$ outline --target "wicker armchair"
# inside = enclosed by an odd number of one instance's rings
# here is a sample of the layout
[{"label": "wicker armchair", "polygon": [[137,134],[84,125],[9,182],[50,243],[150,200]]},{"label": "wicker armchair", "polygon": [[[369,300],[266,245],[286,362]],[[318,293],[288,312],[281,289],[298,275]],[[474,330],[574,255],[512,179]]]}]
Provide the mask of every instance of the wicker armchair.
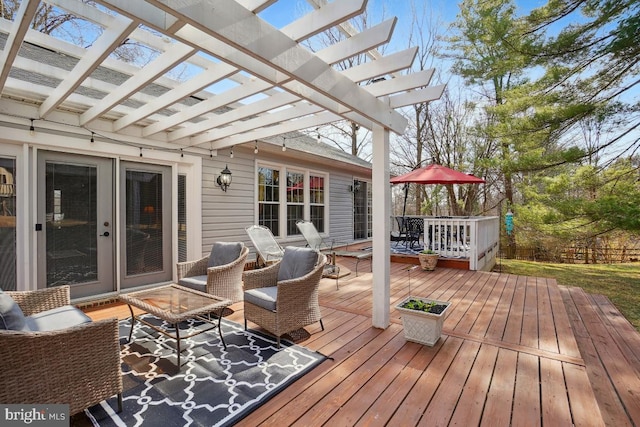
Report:
[{"label": "wicker armchair", "polygon": [[[236,302],[242,301],[243,295],[242,275],[249,252],[249,248],[243,245],[238,258],[227,264],[209,267],[211,254],[198,260],[179,263],[177,265],[178,284],[188,287]],[[215,243],[211,251],[216,249]]]},{"label": "wicker armchair", "polygon": [[[245,271],[243,275],[245,290],[244,312],[245,320],[245,331],[247,328],[247,319],[258,325],[277,337],[277,344],[280,348],[280,336],[319,321],[322,329],[324,331],[318,300],[318,287],[327,258],[324,254],[318,252],[316,264],[310,272],[300,277],[288,280],[278,281],[279,270],[284,260],[261,269]],[[275,309],[267,308],[248,301],[247,291],[272,288],[276,286],[277,292],[267,291],[275,299]]]},{"label": "wicker armchair", "polygon": [[[71,416],[117,394],[119,412],[122,408],[122,384],[118,323],[116,318],[99,321],[86,323],[59,330],[44,332],[30,332],[7,330],[0,330],[0,363],[2,370],[0,377],[0,402],[7,404],[45,404],[49,403],[68,404]],[[68,285],[36,291],[7,292],[16,302],[26,316],[71,304]]]}]

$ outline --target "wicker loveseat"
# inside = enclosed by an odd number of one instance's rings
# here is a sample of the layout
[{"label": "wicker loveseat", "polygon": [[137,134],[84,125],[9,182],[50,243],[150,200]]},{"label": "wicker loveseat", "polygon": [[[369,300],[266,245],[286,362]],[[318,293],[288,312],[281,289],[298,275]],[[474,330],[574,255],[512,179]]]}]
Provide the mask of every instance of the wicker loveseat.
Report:
[{"label": "wicker loveseat", "polygon": [[236,302],[242,301],[243,295],[242,276],[249,250],[243,243],[237,243],[217,242],[212,245],[212,249],[209,255],[198,260],[177,263],[178,284]]},{"label": "wicker loveseat", "polygon": [[[276,336],[278,348],[280,345],[280,336],[319,321],[324,331],[318,300],[318,287],[327,259],[325,255],[308,248],[298,248],[286,247],[281,261],[261,269],[244,271],[243,278],[245,288],[244,305],[245,329],[247,329],[247,320],[257,324]],[[300,258],[295,255],[303,252],[312,253],[313,259],[308,268],[301,267]],[[278,278],[288,277],[285,281]],[[290,270],[287,266],[294,266]],[[297,277],[297,273],[304,273]],[[286,274],[283,270],[289,270]]]},{"label": "wicker loveseat", "polygon": [[[79,412],[117,394],[120,411],[122,407],[122,383],[117,319],[113,318],[95,322],[87,321],[57,330],[26,331],[0,329],[0,402],[4,404],[45,404],[49,403],[68,404],[71,415]],[[78,323],[76,319],[81,319],[82,313],[70,305],[70,291],[68,285],[41,290],[31,291],[6,292],[17,304],[26,316],[39,317],[39,322],[54,324],[65,323],[65,315],[73,319],[69,323]]]}]

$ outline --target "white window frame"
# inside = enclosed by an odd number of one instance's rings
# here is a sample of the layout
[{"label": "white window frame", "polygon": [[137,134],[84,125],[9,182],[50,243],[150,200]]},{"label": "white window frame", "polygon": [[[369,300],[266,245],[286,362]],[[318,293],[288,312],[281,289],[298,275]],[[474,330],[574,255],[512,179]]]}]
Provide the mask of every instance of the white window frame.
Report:
[{"label": "white window frame", "polygon": [[328,172],[280,163],[256,161],[255,172],[256,178],[254,183],[255,189],[255,223],[259,224],[259,189],[258,172],[259,168],[266,168],[278,170],[280,175],[278,211],[279,215],[278,222],[278,227],[281,234],[273,236],[282,239],[292,239],[301,237],[301,234],[287,235],[287,189],[286,180],[288,172],[295,173],[302,173],[304,176],[304,197],[303,220],[310,220],[310,176],[315,176],[324,178],[324,205],[325,231],[320,233],[325,235],[329,229],[329,191],[330,187],[329,182],[330,177]]}]

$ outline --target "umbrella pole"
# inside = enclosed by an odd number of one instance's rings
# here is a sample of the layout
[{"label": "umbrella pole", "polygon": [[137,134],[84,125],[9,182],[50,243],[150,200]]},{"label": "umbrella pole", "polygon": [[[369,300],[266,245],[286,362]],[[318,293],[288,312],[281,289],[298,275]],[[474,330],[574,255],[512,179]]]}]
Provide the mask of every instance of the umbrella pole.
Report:
[{"label": "umbrella pole", "polygon": [[404,186],[405,193],[404,196],[404,202],[403,206],[402,217],[404,217],[406,213],[406,206],[408,197],[409,183],[405,183]]}]

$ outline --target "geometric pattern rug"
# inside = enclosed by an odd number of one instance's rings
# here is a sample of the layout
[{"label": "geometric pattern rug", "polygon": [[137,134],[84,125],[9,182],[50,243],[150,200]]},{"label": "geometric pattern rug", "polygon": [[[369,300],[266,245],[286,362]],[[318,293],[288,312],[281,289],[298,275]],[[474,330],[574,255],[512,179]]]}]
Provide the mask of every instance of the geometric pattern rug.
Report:
[{"label": "geometric pattern rug", "polygon": [[[119,321],[124,392],[122,413],[117,413],[117,396],[85,410],[85,415],[94,426],[231,426],[247,415],[326,359],[323,355],[287,341],[281,341],[281,348],[277,349],[275,339],[250,330],[245,331],[243,326],[222,318],[223,337],[227,345],[226,351],[218,336],[218,328],[181,341],[181,368],[176,367],[175,340],[160,334],[139,322],[135,324],[132,342],[127,343],[130,327],[130,319]],[[211,325],[196,320],[180,323],[180,335],[185,336],[199,329]],[[159,326],[167,326],[162,320],[146,315],[145,321],[154,322]]]}]

